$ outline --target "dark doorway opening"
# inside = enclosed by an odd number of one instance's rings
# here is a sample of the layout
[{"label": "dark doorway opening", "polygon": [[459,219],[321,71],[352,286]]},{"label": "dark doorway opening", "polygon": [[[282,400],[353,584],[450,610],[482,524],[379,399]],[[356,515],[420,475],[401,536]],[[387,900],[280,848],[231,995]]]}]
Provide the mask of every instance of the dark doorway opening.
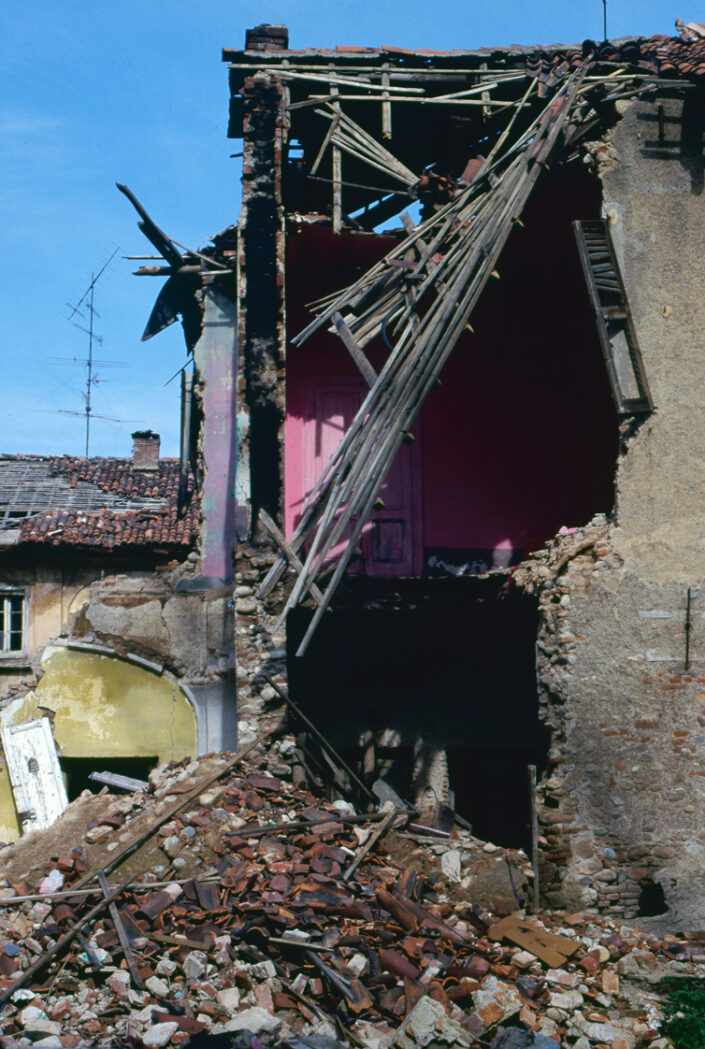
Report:
[{"label": "dark doorway opening", "polygon": [[537,765],[539,776],[547,763],[548,735],[538,716],[535,657],[538,616],[536,600],[517,590],[507,589],[506,577],[439,582],[438,587],[410,583],[407,595],[402,580],[394,583],[394,607],[383,607],[382,586],[360,578],[353,586],[368,595],[367,607],[338,609],[324,618],[304,658],[294,654],[311,617],[309,611],[293,610],[288,619],[289,686],[292,697],[337,747],[356,762],[358,772],[363,773],[363,737],[375,739],[375,769],[370,771],[369,753],[365,756],[367,778],[381,774],[411,801],[413,749],[421,744],[445,751],[456,810],[473,824],[476,833],[503,846],[527,848],[530,843],[527,764]]},{"label": "dark doorway opening", "polygon": [[109,772],[139,780],[147,780],[152,769],[156,767],[159,759],[155,756],[142,758],[133,757],[117,758],[90,757],[86,758],[61,758],[60,765],[65,777],[68,797],[71,802],[87,789],[98,794],[104,785],[88,778],[92,772]]}]

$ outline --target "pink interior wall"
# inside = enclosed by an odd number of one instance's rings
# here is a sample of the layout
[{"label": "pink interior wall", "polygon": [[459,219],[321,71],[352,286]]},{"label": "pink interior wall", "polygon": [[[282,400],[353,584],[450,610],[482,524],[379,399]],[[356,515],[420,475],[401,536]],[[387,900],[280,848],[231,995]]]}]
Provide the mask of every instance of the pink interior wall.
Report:
[{"label": "pink interior wall", "polygon": [[[528,212],[526,232],[512,238],[500,262],[501,281],[491,281],[473,318],[475,334],[462,338],[445,368],[441,387],[431,392],[420,416],[420,438],[422,461],[423,547],[443,559],[442,551],[530,550],[539,546],[562,526],[583,524],[597,511],[610,511],[618,427],[573,242],[570,219],[595,215],[598,201],[593,185],[580,173],[560,196],[543,193]],[[304,302],[348,283],[389,247],[390,240],[350,233],[334,237],[324,228],[306,228],[290,237],[288,279],[289,326],[292,335],[307,322]],[[303,427],[307,386],[318,377],[357,376],[357,370],[337,338],[322,332],[300,348],[290,347],[287,368],[286,470],[286,528],[290,535],[303,497]],[[367,350],[377,367],[385,355],[379,346]]]}]

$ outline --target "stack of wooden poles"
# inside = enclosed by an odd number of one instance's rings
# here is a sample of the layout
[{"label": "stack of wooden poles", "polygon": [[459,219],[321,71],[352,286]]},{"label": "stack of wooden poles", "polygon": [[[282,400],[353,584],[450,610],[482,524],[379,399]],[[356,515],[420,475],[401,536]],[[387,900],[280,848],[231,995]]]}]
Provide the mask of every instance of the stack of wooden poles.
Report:
[{"label": "stack of wooden poles", "polygon": [[[282,614],[282,621],[291,609],[310,596],[318,605],[296,655],[303,655],[351,559],[355,554],[387,474],[416,417],[464,330],[514,225],[519,220],[535,184],[557,146],[567,147],[590,107],[580,89],[587,67],[587,62],[570,75],[526,129],[512,140],[512,131],[537,85],[532,80],[506,129],[498,139],[477,177],[457,196],[412,231],[401,244],[345,291],[317,304],[318,317],[292,341],[298,346],[324,325],[339,333],[371,387],[367,396],[307,500],[297,529],[257,593],[261,599],[272,590],[288,566],[298,574]],[[379,334],[391,351],[377,376],[362,349]]]}]

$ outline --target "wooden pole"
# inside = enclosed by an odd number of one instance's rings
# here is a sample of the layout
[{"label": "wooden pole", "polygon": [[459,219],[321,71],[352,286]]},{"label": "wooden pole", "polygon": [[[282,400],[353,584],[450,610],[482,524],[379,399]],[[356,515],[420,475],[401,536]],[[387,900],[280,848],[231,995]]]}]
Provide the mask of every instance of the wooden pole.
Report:
[{"label": "wooden pole", "polygon": [[284,690],[269,676],[264,674],[265,679],[273,687],[288,706],[293,710],[295,714],[309,729],[321,745],[350,778],[369,799],[376,803],[378,799],[362,781],[338,753],[315,725],[303,712]]},{"label": "wooden pole", "polygon": [[528,771],[531,829],[531,852],[533,875],[533,914],[539,913],[540,905],[539,857],[538,842],[537,791],[537,770],[535,765],[528,765]]},{"label": "wooden pole", "polygon": [[[332,150],[332,171],[333,191],[332,214],[332,227],[333,233],[340,233],[342,226],[342,167],[340,147],[333,141]],[[338,121],[341,113],[339,101],[336,101],[332,104]],[[331,84],[331,93],[335,96],[339,96],[339,90],[337,84]]]}]

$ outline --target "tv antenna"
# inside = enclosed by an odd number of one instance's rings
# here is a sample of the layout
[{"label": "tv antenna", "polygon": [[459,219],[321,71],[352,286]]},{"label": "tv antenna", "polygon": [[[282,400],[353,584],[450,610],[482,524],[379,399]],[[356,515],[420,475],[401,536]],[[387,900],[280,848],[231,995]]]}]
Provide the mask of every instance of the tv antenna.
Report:
[{"label": "tv antenna", "polygon": [[[71,310],[68,320],[72,320],[77,315],[83,318],[82,307],[86,309],[88,316],[87,328],[74,321],[74,326],[88,335],[88,357],[78,362],[86,366],[85,408],[83,412],[65,412],[66,414],[81,415],[85,417],[86,434],[85,447],[85,457],[89,457],[90,427],[92,412],[92,387],[98,380],[93,376],[94,365],[101,362],[95,361],[93,356],[94,342],[102,343],[102,338],[95,333],[94,320],[98,314],[94,307],[94,297],[96,284],[110,263],[119,252],[118,246],[106,261],[97,274],[91,274],[91,280],[89,286],[75,305],[67,304]],[[102,362],[109,366],[118,366],[118,362]],[[108,416],[93,416],[97,418],[109,419]]]}]

